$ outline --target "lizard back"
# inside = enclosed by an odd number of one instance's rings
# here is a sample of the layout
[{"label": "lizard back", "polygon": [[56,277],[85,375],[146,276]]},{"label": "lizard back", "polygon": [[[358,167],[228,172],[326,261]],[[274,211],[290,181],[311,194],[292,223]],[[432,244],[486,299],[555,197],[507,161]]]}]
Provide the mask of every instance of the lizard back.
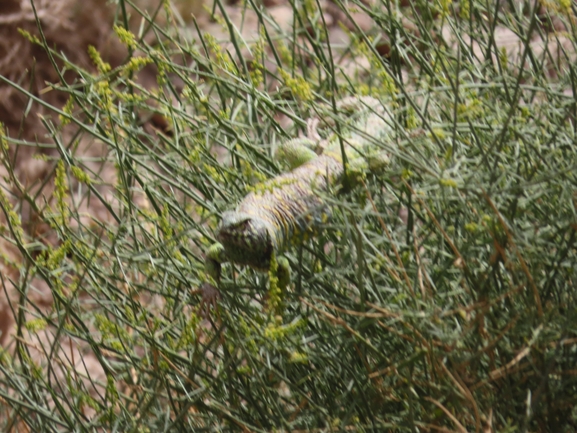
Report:
[{"label": "lizard back", "polygon": [[236,261],[264,271],[269,268],[272,251],[281,252],[290,245],[312,233],[316,227],[326,220],[326,207],[318,192],[326,191],[328,185],[332,180],[341,176],[343,171],[343,166],[341,161],[331,156],[322,155],[289,172],[278,176],[260,185],[257,191],[250,193],[240,202],[235,211],[236,214],[247,215],[263,224],[267,231],[270,245],[264,252],[255,256],[253,251],[248,252],[254,243],[250,238],[246,240],[246,247],[237,243],[233,251],[226,252],[235,256]]}]

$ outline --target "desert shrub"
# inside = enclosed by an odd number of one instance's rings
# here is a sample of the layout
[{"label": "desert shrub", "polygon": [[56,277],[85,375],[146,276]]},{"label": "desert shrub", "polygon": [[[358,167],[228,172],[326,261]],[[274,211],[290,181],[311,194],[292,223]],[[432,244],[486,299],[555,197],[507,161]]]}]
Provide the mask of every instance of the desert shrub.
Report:
[{"label": "desert shrub", "polygon": [[[482,1],[305,3],[265,8],[259,3],[210,5],[212,22],[184,27],[166,1],[152,14],[127,1],[119,0],[113,37],[126,48],[127,57],[112,66],[98,47],[86,47],[91,65],[79,65],[32,28],[23,35],[50,60],[55,78],[45,87],[65,96],[59,106],[11,77],[0,77],[1,82],[42,112],[43,135],[24,139],[10,126],[2,131],[3,284],[0,409],[3,431],[478,431],[573,431],[577,424],[576,246],[575,10],[571,2],[506,2]],[[293,270],[292,283],[273,310],[268,275],[240,266],[225,266],[216,309],[202,308],[203,260],[223,211],[230,210],[257,183],[283,172],[283,164],[272,157],[279,143],[307,132],[307,119],[317,116],[346,122],[345,114],[334,111],[335,101],[350,95],[370,95],[384,102],[394,114],[391,134],[373,145],[391,154],[386,171],[367,174],[356,186],[324,193],[333,215],[320,233],[285,252]],[[14,165],[20,148],[32,149],[29,164],[42,163],[42,173],[30,181]],[[145,70],[154,74],[154,83],[139,80]],[[140,12],[142,26],[129,26]]]}]

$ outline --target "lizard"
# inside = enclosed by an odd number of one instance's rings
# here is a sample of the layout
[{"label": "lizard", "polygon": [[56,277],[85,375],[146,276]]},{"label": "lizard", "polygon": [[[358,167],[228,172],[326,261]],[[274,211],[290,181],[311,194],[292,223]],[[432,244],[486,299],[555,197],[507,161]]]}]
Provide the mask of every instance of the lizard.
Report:
[{"label": "lizard", "polygon": [[[337,110],[350,113],[350,120],[341,125],[340,135],[334,132],[323,140],[317,132],[318,118],[309,119],[307,136],[286,141],[280,145],[275,154],[275,160],[287,163],[290,170],[258,185],[255,190],[244,197],[234,211],[223,212],[216,236],[218,241],[207,250],[205,261],[205,273],[219,286],[222,264],[227,262],[249,266],[257,271],[268,272],[274,260],[277,270],[278,286],[283,291],[290,282],[290,268],[287,258],[279,256],[289,247],[309,235],[322,226],[330,216],[330,211],[321,197],[330,187],[342,181],[346,171],[363,174],[368,170],[379,170],[388,164],[389,154],[374,144],[385,139],[392,130],[392,117],[387,108],[377,99],[370,97],[357,97],[351,96],[336,102]],[[210,282],[205,282],[201,288],[204,303],[213,303],[219,294],[218,289]]]}]

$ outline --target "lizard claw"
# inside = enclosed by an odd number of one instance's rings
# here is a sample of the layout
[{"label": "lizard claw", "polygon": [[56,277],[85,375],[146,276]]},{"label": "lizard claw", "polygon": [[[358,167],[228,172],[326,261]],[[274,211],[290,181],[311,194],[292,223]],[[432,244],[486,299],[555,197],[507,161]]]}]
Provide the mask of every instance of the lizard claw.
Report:
[{"label": "lizard claw", "polygon": [[200,288],[202,298],[198,308],[201,316],[206,318],[209,317],[211,309],[215,311],[221,296],[219,290],[211,284],[207,283],[203,283]]},{"label": "lizard claw", "polygon": [[318,127],[320,120],[317,118],[312,118],[307,120],[307,137],[312,140],[318,143],[322,141],[322,137],[319,135],[318,131]]}]

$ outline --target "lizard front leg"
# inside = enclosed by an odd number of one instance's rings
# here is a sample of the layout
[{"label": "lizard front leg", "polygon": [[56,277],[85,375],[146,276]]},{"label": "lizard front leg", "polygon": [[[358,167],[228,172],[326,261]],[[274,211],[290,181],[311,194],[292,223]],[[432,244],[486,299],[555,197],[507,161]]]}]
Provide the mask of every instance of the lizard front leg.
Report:
[{"label": "lizard front leg", "polygon": [[300,166],[314,159],[318,156],[314,149],[319,145],[317,141],[307,138],[298,138],[296,139],[290,140],[280,145],[275,154],[275,159],[280,162],[287,165],[291,170]]},{"label": "lizard front leg", "polygon": [[[205,272],[212,282],[208,282],[206,282],[201,286],[202,298],[200,310],[204,310],[205,316],[211,307],[215,307],[220,295],[219,291],[213,282],[218,286],[220,284],[221,268],[223,263],[229,262],[229,258],[226,255],[224,246],[220,243],[214,243],[207,251],[205,261]],[[271,284],[269,295],[273,299],[271,307],[275,310],[278,310],[281,297],[290,283],[290,265],[287,259],[281,256],[272,260],[269,273]]]},{"label": "lizard front leg", "polygon": [[290,265],[286,257],[279,257],[277,260],[277,266],[278,264],[277,273],[279,287],[284,291],[290,283],[291,277],[291,272]]},{"label": "lizard front leg", "polygon": [[217,286],[220,284],[221,268],[222,263],[228,262],[224,247],[221,243],[214,243],[207,251],[205,259],[205,272],[208,278],[213,281],[203,283],[200,289],[202,293],[202,298],[200,308],[201,310],[205,310],[205,315],[210,307],[215,307],[220,295],[220,293],[216,286],[211,283],[214,282]]}]

